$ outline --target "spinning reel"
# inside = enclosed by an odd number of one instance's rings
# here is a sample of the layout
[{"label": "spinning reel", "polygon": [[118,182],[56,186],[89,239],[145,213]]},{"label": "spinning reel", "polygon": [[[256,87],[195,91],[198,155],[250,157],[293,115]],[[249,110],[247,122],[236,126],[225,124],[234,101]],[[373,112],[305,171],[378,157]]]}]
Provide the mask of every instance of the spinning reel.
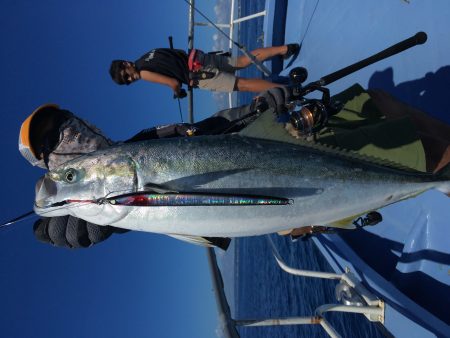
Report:
[{"label": "spinning reel", "polygon": [[[289,74],[291,85],[293,101],[285,105],[290,113],[290,121],[293,127],[299,132],[300,136],[307,137],[312,136],[326,126],[328,121],[329,117],[334,115],[341,109],[331,102],[329,89],[324,87],[327,85],[374,63],[399,53],[416,45],[425,43],[427,39],[427,34],[423,32],[419,32],[411,37],[387,48],[380,52],[358,62],[327,75],[316,81],[303,86],[302,85],[306,80],[308,76],[307,70],[302,67],[293,68]],[[306,99],[305,96],[313,91],[319,91],[323,94],[321,99]]]},{"label": "spinning reel", "polygon": [[[304,99],[302,84],[307,78],[308,74],[306,69],[302,67],[297,67],[290,71],[289,76],[292,86],[292,93],[295,100],[288,105],[288,110],[291,112],[290,117],[290,121],[293,127],[303,136],[310,136],[321,130],[327,123],[329,117],[338,110],[331,107],[330,93],[328,88],[317,86],[313,89],[322,92],[322,99]],[[312,90],[312,84],[309,85]]]}]

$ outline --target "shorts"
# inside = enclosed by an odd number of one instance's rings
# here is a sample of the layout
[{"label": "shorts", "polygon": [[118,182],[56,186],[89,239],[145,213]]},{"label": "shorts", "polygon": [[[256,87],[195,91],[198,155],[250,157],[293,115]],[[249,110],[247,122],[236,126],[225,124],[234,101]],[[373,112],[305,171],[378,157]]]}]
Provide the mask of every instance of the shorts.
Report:
[{"label": "shorts", "polygon": [[198,88],[207,89],[207,90],[225,92],[230,92],[234,91],[237,79],[235,75],[235,71],[239,68],[236,67],[237,59],[232,57],[214,54],[204,54],[203,67],[202,71],[209,72],[216,74],[211,78],[198,81]]}]

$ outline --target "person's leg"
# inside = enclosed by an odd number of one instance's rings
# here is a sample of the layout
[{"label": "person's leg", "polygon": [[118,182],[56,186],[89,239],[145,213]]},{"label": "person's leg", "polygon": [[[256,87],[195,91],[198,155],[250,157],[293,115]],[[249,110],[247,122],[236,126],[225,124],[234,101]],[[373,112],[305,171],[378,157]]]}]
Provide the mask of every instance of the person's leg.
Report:
[{"label": "person's leg", "polygon": [[[291,44],[287,45],[272,47],[261,48],[251,51],[250,54],[254,55],[258,61],[262,62],[277,55],[289,57],[298,52],[299,46],[298,44]],[[251,64],[250,58],[245,55],[237,57],[235,67],[239,69],[240,68],[245,68]]]},{"label": "person's leg", "polygon": [[226,72],[219,71],[216,69],[211,67],[204,70],[216,74],[211,78],[199,79],[198,84],[198,88],[208,90],[222,92],[234,92],[236,85],[236,78],[234,74]]},{"label": "person's leg", "polygon": [[253,92],[257,92],[257,93],[261,92],[277,87],[282,87],[283,85],[275,83],[270,82],[262,79],[257,79],[255,78],[251,79],[241,78],[237,78],[236,84],[235,86],[235,90],[240,91]]},{"label": "person's leg", "polygon": [[[282,55],[286,54],[288,48],[284,44],[284,46],[261,48],[251,51],[250,53],[255,56],[257,60],[261,62],[278,55]],[[246,55],[242,55],[237,58],[236,63],[236,68],[244,68],[250,65],[251,64],[251,60]]]},{"label": "person's leg", "polygon": [[199,80],[198,84],[198,88],[222,92],[242,91],[259,93],[270,89],[278,87],[282,87],[283,85],[275,83],[270,82],[262,79],[253,79],[239,78],[230,73],[224,72],[218,72],[214,77],[209,79]]}]

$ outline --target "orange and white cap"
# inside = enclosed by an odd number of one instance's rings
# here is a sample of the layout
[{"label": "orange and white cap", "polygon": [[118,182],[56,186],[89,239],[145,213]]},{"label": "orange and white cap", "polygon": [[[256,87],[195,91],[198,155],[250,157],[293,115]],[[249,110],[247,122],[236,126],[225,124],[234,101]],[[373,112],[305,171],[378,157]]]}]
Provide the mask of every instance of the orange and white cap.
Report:
[{"label": "orange and white cap", "polygon": [[36,153],[35,145],[31,144],[31,124],[34,117],[38,114],[44,110],[48,108],[54,108],[59,109],[58,105],[51,103],[47,104],[44,104],[40,106],[31,113],[22,124],[20,130],[18,143],[20,152],[24,158],[34,166],[38,166],[42,168],[46,168],[45,164],[43,159],[39,159],[40,154]]}]

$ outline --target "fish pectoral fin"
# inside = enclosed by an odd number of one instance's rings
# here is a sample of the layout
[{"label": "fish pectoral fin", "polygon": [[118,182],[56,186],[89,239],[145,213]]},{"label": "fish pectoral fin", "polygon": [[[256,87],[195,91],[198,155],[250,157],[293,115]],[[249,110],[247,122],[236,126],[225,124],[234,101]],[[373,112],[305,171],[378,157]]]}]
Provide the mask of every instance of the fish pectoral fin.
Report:
[{"label": "fish pectoral fin", "polygon": [[150,192],[148,191],[152,191],[159,194],[178,193],[180,193],[179,192],[173,189],[170,189],[170,188],[163,185],[152,183],[148,183],[144,185],[144,187],[145,191]]},{"label": "fish pectoral fin", "polygon": [[366,213],[361,213],[363,214],[351,216],[343,219],[332,222],[327,224],[327,226],[336,228],[349,229],[355,229],[355,226],[353,225],[353,221],[357,218],[365,214]]},{"label": "fish pectoral fin", "polygon": [[231,240],[231,238],[225,237],[204,237],[188,235],[170,234],[168,234],[168,236],[193,244],[194,244],[206,247],[216,247],[221,249],[225,251],[227,250],[230,244]]},{"label": "fish pectoral fin", "polygon": [[367,211],[363,213],[356,215],[350,216],[350,217],[327,224],[327,226],[332,227],[346,229],[352,229],[350,230],[357,229],[363,227],[367,225],[375,225],[382,221],[382,217],[380,213],[372,210],[373,211]]}]

